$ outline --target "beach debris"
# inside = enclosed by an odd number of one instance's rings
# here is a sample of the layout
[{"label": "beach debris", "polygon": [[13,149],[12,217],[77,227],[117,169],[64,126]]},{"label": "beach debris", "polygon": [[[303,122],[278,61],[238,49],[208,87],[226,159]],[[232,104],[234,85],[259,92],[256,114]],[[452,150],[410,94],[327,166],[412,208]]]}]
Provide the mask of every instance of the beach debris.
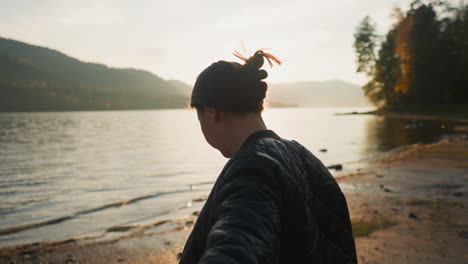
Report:
[{"label": "beach debris", "polygon": [[322,152],[326,153],[327,151],[327,149],[320,149],[320,152]]},{"label": "beach debris", "polygon": [[108,228],[107,231],[108,232],[125,232],[133,228],[135,226],[113,226],[115,227]]},{"label": "beach debris", "polygon": [[332,165],[327,167],[327,169],[335,169],[337,171],[341,171],[343,168],[344,167],[340,164],[335,164],[337,165]]},{"label": "beach debris", "polygon": [[200,214],[200,212],[198,211],[194,211],[192,214],[192,215],[197,216],[201,215]]},{"label": "beach debris", "polygon": [[415,214],[411,212],[410,212],[408,216],[408,217],[412,219],[419,220],[419,217]]},{"label": "beach debris", "polygon": [[187,208],[193,207],[192,206],[192,200],[188,200],[190,201],[187,201],[187,206],[186,204]]},{"label": "beach debris", "polygon": [[384,192],[386,192],[391,193],[392,191],[390,189],[386,188],[384,188]]},{"label": "beach debris", "polygon": [[195,199],[191,200],[194,202],[202,202],[206,200],[208,198],[206,196],[202,196],[200,197],[199,197]]},{"label": "beach debris", "polygon": [[385,176],[382,174],[376,174],[375,177],[379,178],[383,178]]},{"label": "beach debris", "polygon": [[71,263],[75,263],[76,259],[73,255],[69,255],[66,261],[67,264]]},{"label": "beach debris", "polygon": [[468,232],[463,230],[464,231],[459,232],[459,236],[465,239],[468,239]]},{"label": "beach debris", "polygon": [[383,186],[385,185],[381,184],[379,186],[381,189],[385,187]]},{"label": "beach debris", "polygon": [[194,224],[194,221],[190,220],[191,221],[186,221],[185,225],[188,226]]},{"label": "beach debris", "polygon": [[118,260],[117,258],[117,262],[122,263],[120,262],[124,262],[124,259],[123,258],[119,258]]},{"label": "beach debris", "polygon": [[[68,239],[66,240],[65,240],[61,242],[62,244],[75,243],[77,242],[76,239]],[[39,247],[40,245],[40,243],[34,243],[38,245],[34,245],[33,243],[33,246]]]},{"label": "beach debris", "polygon": [[157,222],[152,224],[153,227],[156,227],[164,224],[170,222],[170,220],[161,220],[163,221],[159,221]]}]

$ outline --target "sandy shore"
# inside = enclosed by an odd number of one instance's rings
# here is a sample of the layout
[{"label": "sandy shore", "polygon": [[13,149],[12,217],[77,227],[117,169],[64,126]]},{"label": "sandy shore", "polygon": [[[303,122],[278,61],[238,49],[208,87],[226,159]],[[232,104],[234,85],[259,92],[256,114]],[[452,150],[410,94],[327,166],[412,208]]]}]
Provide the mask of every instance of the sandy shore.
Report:
[{"label": "sandy shore", "polygon": [[398,155],[377,163],[374,169],[370,169],[364,173],[347,176],[339,181],[346,195],[350,209],[357,248],[360,263],[468,263],[468,257],[468,189],[468,142],[466,136],[452,140],[408,149]]},{"label": "sandy shore", "polygon": [[[360,263],[468,263],[468,197],[468,140],[466,136],[442,142],[410,148],[390,158],[377,162],[355,173],[340,178],[339,182],[348,200]],[[54,243],[39,243],[12,248],[0,248],[0,263],[177,263],[177,255],[181,250],[195,220],[196,216],[189,218],[146,226],[143,231],[118,237],[112,241],[101,242],[80,240],[62,241]]]}]

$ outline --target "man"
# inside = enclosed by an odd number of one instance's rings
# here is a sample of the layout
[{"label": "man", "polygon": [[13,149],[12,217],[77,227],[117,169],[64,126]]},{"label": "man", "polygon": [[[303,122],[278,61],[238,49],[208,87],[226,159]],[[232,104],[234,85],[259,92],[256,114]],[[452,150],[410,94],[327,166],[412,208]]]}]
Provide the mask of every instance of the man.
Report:
[{"label": "man", "polygon": [[192,91],[191,106],[196,109],[201,128],[207,142],[222,153],[229,160],[220,174],[200,214],[181,256],[180,263],[184,264],[193,263],[357,263],[355,248],[346,200],[335,180],[323,164],[309,151],[297,142],[283,139],[267,128],[261,116],[267,85],[262,80],[267,77],[267,72],[261,69],[265,59],[281,64],[277,58],[260,50],[248,59],[235,54],[246,61],[244,65],[238,63],[222,61],[214,63],[200,74]]}]

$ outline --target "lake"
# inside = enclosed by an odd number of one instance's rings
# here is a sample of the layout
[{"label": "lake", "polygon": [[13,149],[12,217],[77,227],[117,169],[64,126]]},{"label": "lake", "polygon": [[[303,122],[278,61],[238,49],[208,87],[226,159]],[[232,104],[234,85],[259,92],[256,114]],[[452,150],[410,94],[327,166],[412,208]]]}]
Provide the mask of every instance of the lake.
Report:
[{"label": "lake", "polygon": [[[140,225],[166,219],[184,218],[203,205],[203,199],[209,192],[218,174],[227,160],[221,154],[206,143],[200,130],[195,110],[175,110],[25,113],[1,113],[0,119],[0,247],[43,241],[53,241],[89,237],[108,237],[113,226]],[[395,119],[369,115],[335,115],[334,113],[369,110],[369,108],[277,108],[264,111],[264,118],[268,126],[283,138],[296,140],[305,146],[327,165],[343,164],[343,172],[332,171],[335,177],[357,170],[368,162],[416,143],[425,143],[440,140],[450,135],[454,124],[432,121]]]}]

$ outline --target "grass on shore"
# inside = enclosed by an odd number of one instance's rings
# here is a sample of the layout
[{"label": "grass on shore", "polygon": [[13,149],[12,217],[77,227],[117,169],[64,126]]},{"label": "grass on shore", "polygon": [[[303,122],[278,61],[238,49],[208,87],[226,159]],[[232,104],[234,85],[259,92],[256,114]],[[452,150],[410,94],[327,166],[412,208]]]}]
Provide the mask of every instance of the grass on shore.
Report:
[{"label": "grass on shore", "polygon": [[413,206],[427,205],[431,204],[431,201],[418,198],[412,198],[408,199],[405,203],[405,204]]},{"label": "grass on shore", "polygon": [[377,230],[387,228],[396,225],[396,223],[385,217],[381,215],[377,215],[370,219],[366,219],[352,220],[352,224],[353,234],[355,238],[360,237],[367,236]]}]

